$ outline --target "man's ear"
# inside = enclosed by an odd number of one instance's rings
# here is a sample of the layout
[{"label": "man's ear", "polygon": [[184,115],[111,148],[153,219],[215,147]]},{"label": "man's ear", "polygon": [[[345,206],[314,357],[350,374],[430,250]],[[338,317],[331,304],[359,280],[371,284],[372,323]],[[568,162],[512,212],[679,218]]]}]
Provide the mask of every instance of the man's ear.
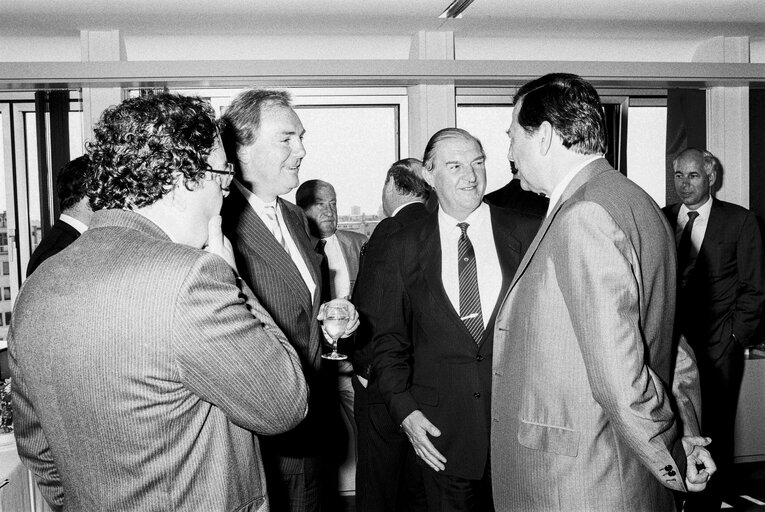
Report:
[{"label": "man's ear", "polygon": [[709,183],[710,191],[714,190],[714,186],[717,180],[717,174],[715,171],[711,171],[708,175],[708,179]]},{"label": "man's ear", "polygon": [[434,182],[433,169],[432,167],[422,166],[421,176],[431,188],[435,190]]},{"label": "man's ear", "polygon": [[537,131],[537,135],[539,138],[539,147],[541,155],[547,155],[549,152],[552,144],[552,140],[554,135],[553,127],[548,121],[544,121],[539,127]]},{"label": "man's ear", "polygon": [[236,155],[237,159],[240,164],[244,164],[249,163],[249,154],[246,146],[237,145],[236,150]]}]

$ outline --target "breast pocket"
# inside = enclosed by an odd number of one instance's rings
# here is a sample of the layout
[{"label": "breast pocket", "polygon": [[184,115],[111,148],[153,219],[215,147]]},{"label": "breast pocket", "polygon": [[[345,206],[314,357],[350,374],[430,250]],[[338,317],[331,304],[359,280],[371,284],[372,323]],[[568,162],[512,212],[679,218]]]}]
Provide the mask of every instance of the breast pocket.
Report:
[{"label": "breast pocket", "polygon": [[521,420],[519,425],[518,436],[519,443],[525,447],[529,448],[571,457],[576,457],[578,453],[578,447],[580,436],[580,432],[570,429],[527,422]]}]

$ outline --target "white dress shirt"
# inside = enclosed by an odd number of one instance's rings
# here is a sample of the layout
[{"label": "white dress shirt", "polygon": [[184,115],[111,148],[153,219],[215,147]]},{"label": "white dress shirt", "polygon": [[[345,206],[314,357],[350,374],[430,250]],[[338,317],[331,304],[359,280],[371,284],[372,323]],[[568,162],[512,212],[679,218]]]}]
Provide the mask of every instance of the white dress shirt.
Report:
[{"label": "white dress shirt", "polygon": [[78,231],[81,235],[89,228],[85,224],[77,219],[70,216],[62,213],[59,217],[60,220],[68,224]]},{"label": "white dress shirt", "polygon": [[348,299],[350,296],[350,277],[348,267],[337,236],[334,234],[327,238],[323,239],[326,243],[324,249],[327,259],[330,272],[331,299],[344,298]]},{"label": "white dress shirt", "polygon": [[271,223],[265,212],[266,207],[274,207],[278,223],[286,244],[286,248],[288,253],[295,264],[313,299],[317,287],[310,273],[308,266],[304,260],[289,230],[286,226],[281,209],[277,200],[266,203],[241,184],[238,180],[234,179],[233,182],[254,210],[267,226]]},{"label": "white dress shirt", "polygon": [[461,229],[456,225],[460,222],[465,222],[469,224],[467,234],[473,246],[476,258],[476,264],[482,315],[485,327],[492,314],[499,296],[502,282],[502,273],[494,239],[489,205],[482,204],[463,221],[459,221],[444,213],[443,209],[439,208],[438,217],[442,257],[442,282],[447,295],[455,310],[459,313],[460,309],[459,297],[458,250],[458,241],[462,233]]},{"label": "white dress shirt", "polygon": [[[695,211],[699,214],[695,219],[691,233],[691,256],[695,257],[698,253],[703,241],[708,223],[712,205],[712,197],[710,196],[706,202]],[[678,245],[682,234],[682,232],[689,220],[687,213],[691,210],[684,204],[681,204],[678,214],[675,230],[676,242]]]}]

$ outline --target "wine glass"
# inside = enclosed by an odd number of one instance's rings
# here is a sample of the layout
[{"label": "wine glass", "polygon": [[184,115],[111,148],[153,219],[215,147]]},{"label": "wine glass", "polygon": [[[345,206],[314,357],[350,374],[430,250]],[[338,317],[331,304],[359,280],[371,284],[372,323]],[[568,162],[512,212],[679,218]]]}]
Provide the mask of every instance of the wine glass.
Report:
[{"label": "wine glass", "polygon": [[325,331],[332,339],[332,352],[329,354],[322,354],[322,358],[333,360],[343,360],[348,359],[346,355],[337,352],[337,347],[338,339],[345,333],[346,327],[350,319],[349,313],[345,306],[341,305],[327,305],[325,309],[323,323]]}]

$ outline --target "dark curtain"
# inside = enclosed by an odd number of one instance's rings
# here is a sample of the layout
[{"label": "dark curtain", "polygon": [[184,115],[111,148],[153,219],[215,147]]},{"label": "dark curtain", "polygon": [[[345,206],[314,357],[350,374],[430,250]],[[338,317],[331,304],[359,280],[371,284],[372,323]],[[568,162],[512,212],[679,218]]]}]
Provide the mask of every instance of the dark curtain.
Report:
[{"label": "dark curtain", "polygon": [[622,109],[620,104],[604,104],[603,107],[606,119],[607,145],[605,157],[612,166],[626,176],[627,175],[626,162],[623,157],[624,153],[622,150],[622,139],[627,135],[622,133]]},{"label": "dark curtain", "polygon": [[674,173],[671,161],[685,148],[694,147],[701,150],[706,150],[706,91],[695,89],[669,89],[667,97],[666,163],[666,204],[670,205],[679,201],[674,185]]},{"label": "dark curtain", "polygon": [[[60,211],[58,199],[56,195],[58,172],[70,159],[69,144],[69,90],[61,91],[36,91],[35,96],[35,102],[37,137],[37,147],[39,178],[39,187],[41,214],[41,227],[43,236],[48,233],[53,221],[58,218]],[[53,185],[52,190],[47,187],[50,181]],[[52,169],[52,180],[48,179]]]},{"label": "dark curtain", "polygon": [[750,162],[750,209],[756,213],[761,219],[765,218],[765,89],[750,89],[749,110]]}]

